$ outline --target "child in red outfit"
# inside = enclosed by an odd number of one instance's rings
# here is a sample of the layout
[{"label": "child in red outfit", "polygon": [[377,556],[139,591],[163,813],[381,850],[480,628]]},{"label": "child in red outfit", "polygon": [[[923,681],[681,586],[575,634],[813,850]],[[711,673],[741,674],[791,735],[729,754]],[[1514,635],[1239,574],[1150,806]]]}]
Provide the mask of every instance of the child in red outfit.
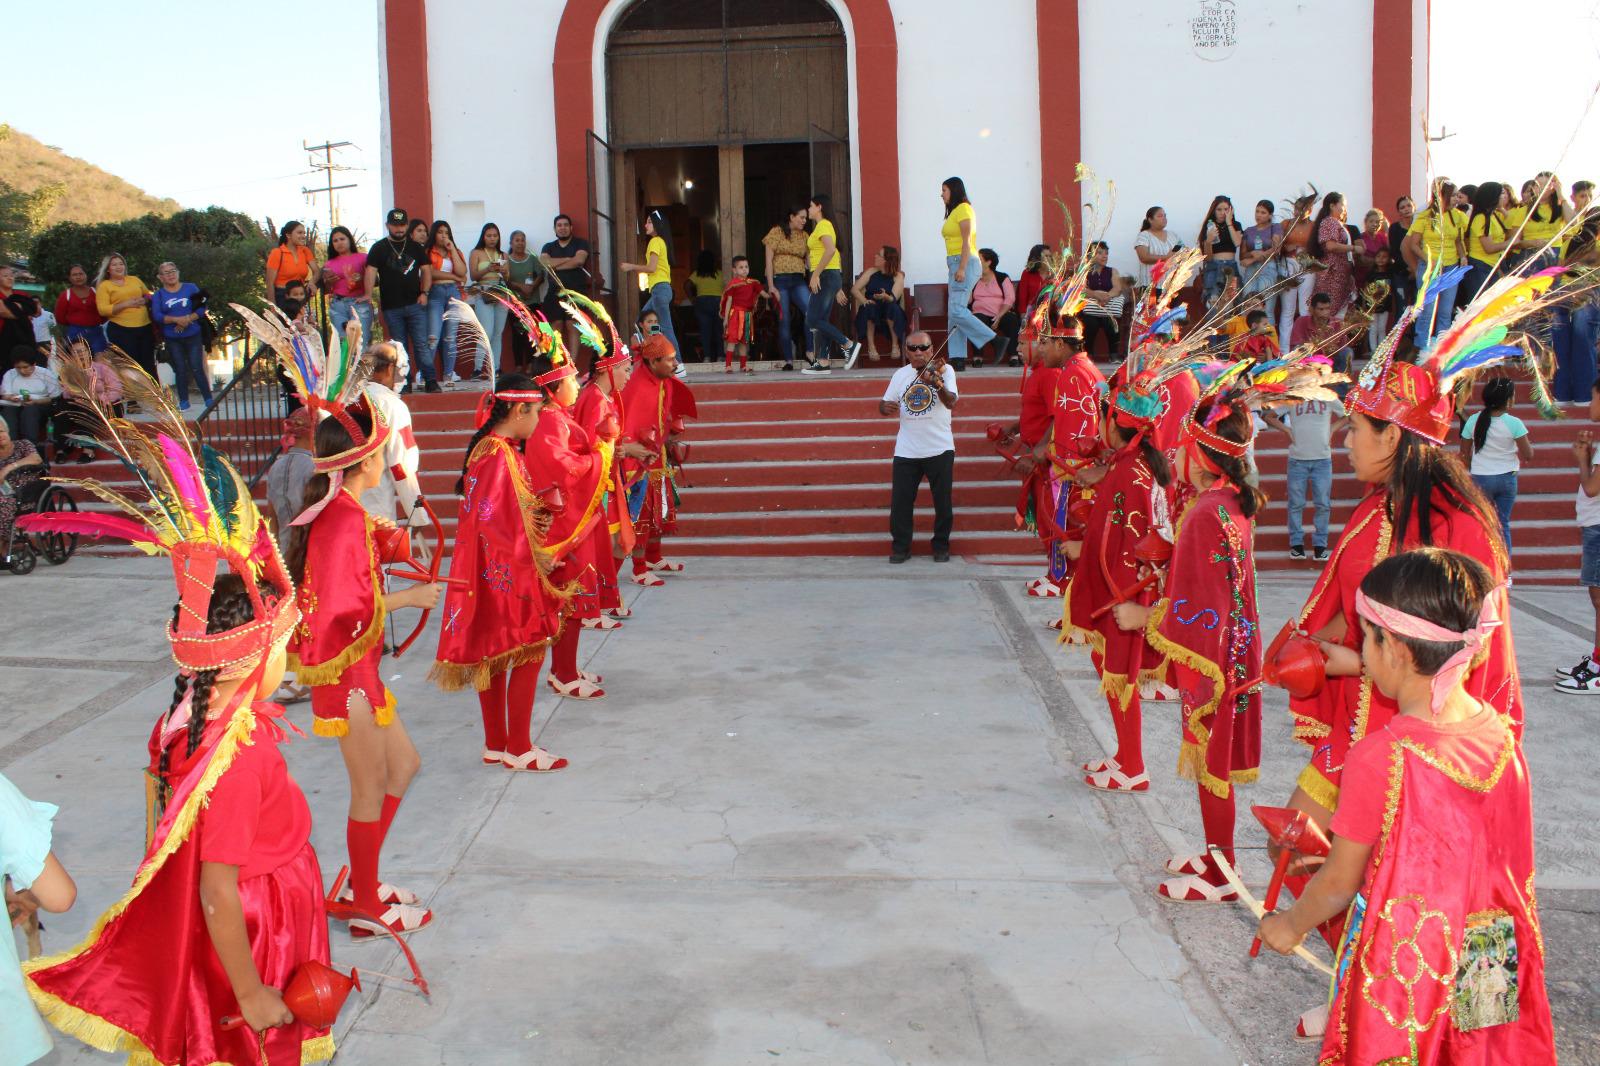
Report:
[{"label": "child in red outfit", "polygon": [[662,558],[661,537],[676,527],[677,494],[674,482],[678,467],[673,455],[684,418],[698,417],[692,391],[673,375],[677,364],[676,349],[663,335],[652,334],[636,353],[642,365],[634,371],[622,393],[623,438],[645,445],[648,458],[626,461],[624,477],[628,492],[628,505],[636,533],[632,582],[647,587],[663,585],[659,572],[681,572],[684,564]]},{"label": "child in red outfit", "polygon": [[720,310],[724,325],[725,353],[725,373],[732,373],[732,360],[737,351],[741,371],[752,373],[748,365],[749,346],[753,339],[754,313],[758,300],[766,295],[764,287],[757,279],[751,278],[748,257],[736,255],[732,261],[733,274],[726,286],[722,296]]},{"label": "child in red outfit", "polygon": [[428,677],[448,692],[470,686],[477,691],[485,736],[481,762],[515,771],[547,772],[565,768],[567,761],[532,743],[531,724],[538,674],[547,648],[558,636],[565,597],[551,582],[552,561],[544,548],[551,519],[546,500],[536,493],[519,448],[535,428],[543,396],[529,376],[514,373],[500,378],[494,391],[485,393],[477,431],[470,442],[457,492],[462,496],[451,569],[460,581],[447,591],[437,657]]}]

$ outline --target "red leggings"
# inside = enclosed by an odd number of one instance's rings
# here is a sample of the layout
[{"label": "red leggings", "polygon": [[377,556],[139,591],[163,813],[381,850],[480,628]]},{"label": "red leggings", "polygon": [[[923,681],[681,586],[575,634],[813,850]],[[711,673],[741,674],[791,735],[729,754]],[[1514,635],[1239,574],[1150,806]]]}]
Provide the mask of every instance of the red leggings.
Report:
[{"label": "red leggings", "polygon": [[532,747],[531,722],[540,662],[535,661],[492,675],[489,686],[478,693],[483,721],[486,749],[516,756],[527,753]]}]

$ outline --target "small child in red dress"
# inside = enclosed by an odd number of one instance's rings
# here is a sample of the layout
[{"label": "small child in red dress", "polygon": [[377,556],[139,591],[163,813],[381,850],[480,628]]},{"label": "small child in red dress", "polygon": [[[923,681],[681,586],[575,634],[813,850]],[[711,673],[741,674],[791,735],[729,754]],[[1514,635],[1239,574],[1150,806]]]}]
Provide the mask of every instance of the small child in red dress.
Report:
[{"label": "small child in red dress", "polygon": [[749,260],[744,256],[735,256],[732,261],[733,274],[726,285],[721,301],[721,316],[724,322],[725,356],[725,373],[733,373],[732,363],[735,353],[739,357],[740,369],[748,374],[752,372],[748,365],[749,346],[753,339],[754,313],[758,300],[766,295],[764,287],[757,279],[751,278]]}]

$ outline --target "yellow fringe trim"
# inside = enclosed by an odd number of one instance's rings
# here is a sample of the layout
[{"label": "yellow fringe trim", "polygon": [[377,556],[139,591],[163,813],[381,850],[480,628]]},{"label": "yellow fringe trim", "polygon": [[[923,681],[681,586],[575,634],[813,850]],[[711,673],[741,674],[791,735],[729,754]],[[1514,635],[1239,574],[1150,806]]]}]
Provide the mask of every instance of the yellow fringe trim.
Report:
[{"label": "yellow fringe trim", "polygon": [[481,692],[488,688],[493,675],[530,663],[541,663],[552,640],[548,640],[521,646],[474,663],[458,664],[436,659],[426,678],[444,691],[459,691],[470,687]]},{"label": "yellow fringe trim", "polygon": [[187,795],[160,847],[143,861],[128,892],[101,914],[85,940],[67,951],[23,962],[22,969],[29,993],[43,1018],[62,1033],[101,1051],[130,1053],[130,1062],[147,1061],[157,1063],[147,1046],[135,1035],[107,1020],[71,1004],[40,988],[31,978],[34,973],[56,967],[87,952],[97,944],[107,925],[121,914],[141,895],[175,852],[189,839],[214,787],[233,762],[241,746],[251,744],[256,717],[248,703],[237,709],[222,735],[198,785]]},{"label": "yellow fringe trim", "polygon": [[[331,1060],[336,1050],[331,1034],[303,1041],[301,1049],[301,1065],[307,1066]],[[156,1059],[144,1048],[130,1053],[126,1066],[167,1066]],[[229,1063],[218,1061],[207,1066],[230,1066]]]},{"label": "yellow fringe trim", "polygon": [[[321,737],[340,738],[346,736],[349,730],[348,718],[331,718],[313,717],[313,734]],[[375,724],[381,727],[389,726],[395,721],[397,705],[393,691],[385,688],[385,703],[373,709]]]},{"label": "yellow fringe trim", "polygon": [[1171,600],[1163,599],[1152,609],[1147,621],[1145,636],[1150,646],[1168,658],[1204,676],[1212,685],[1212,696],[1204,703],[1187,711],[1186,720],[1189,730],[1196,738],[1196,742],[1184,741],[1180,748],[1177,771],[1180,777],[1194,781],[1219,798],[1227,799],[1231,791],[1230,781],[1221,779],[1209,772],[1205,758],[1211,732],[1202,722],[1217,712],[1226,687],[1222,669],[1215,663],[1167,638],[1159,629],[1170,608]]},{"label": "yellow fringe trim", "polygon": [[1331,812],[1337,807],[1339,787],[1331,782],[1313,765],[1308,764],[1300,774],[1297,780],[1298,787],[1317,803]]},{"label": "yellow fringe trim", "polygon": [[304,664],[294,652],[288,655],[288,668],[295,673],[297,683],[303,686],[322,686],[336,683],[346,670],[364,657],[380,644],[383,634],[383,625],[386,615],[380,574],[375,569],[371,577],[374,607],[372,616],[364,632],[333,658],[317,664]]}]

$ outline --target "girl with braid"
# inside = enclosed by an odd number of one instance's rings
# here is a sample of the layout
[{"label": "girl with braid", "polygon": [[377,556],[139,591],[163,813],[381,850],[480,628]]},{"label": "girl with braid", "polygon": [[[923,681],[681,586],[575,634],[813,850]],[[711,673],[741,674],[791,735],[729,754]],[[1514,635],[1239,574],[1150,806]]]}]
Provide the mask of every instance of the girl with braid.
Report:
[{"label": "girl with braid", "polygon": [[[330,959],[319,859],[310,844],[311,812],[279,749],[281,707],[266,701],[284,677],[287,645],[300,618],[288,571],[242,480],[221,455],[190,442],[185,425],[155,384],[130,365],[118,369],[157,421],[149,436],[88,400],[106,443],[149,490],[148,500],[133,500],[102,484],[92,487],[121,513],[29,515],[30,529],[126,539],[144,551],[170,555],[180,598],[166,632],[179,672],[171,705],[155,724],[149,743],[151,820],[146,853],[130,887],[74,949],[24,965],[29,992],[49,1024],[100,1050],[127,1053],[131,1061],[196,1066],[291,1066],[330,1059],[335,1049],[328,1031],[310,1029],[288,1010],[280,991],[303,964]],[[223,1028],[227,1016],[242,1017],[242,1027]]]},{"label": "girl with braid", "polygon": [[534,430],[544,396],[530,377],[519,373],[500,377],[496,389],[484,394],[457,488],[461,501],[451,571],[461,580],[448,588],[438,651],[429,678],[448,692],[470,687],[477,692],[484,728],[483,764],[515,771],[546,772],[563,769],[568,761],[532,743],[531,724],[540,664],[560,629],[564,596],[551,582],[552,561],[544,546],[552,522],[547,503],[536,494],[519,448]]},{"label": "girl with braid", "polygon": [[271,347],[302,402],[321,418],[314,435],[313,475],[306,485],[303,509],[291,524],[287,563],[296,582],[302,619],[290,647],[289,663],[301,685],[310,686],[315,734],[338,739],[351,787],[346,833],[349,861],[347,886],[341,870],[339,898],[374,917],[350,920],[351,938],[362,939],[381,934],[377,921],[398,935],[427,926],[433,917],[414,893],[380,882],[380,850],[421,761],[381,676],[384,622],[389,611],[405,607],[433,608],[443,587],[433,582],[385,592],[382,565],[402,541],[392,522],[369,514],[359,502],[362,494],[380,484],[386,470],[384,446],[391,429],[382,409],[369,402],[361,353],[339,344],[325,353],[317,335],[289,322],[269,306],[267,320],[238,305],[233,305],[258,339]]}]

